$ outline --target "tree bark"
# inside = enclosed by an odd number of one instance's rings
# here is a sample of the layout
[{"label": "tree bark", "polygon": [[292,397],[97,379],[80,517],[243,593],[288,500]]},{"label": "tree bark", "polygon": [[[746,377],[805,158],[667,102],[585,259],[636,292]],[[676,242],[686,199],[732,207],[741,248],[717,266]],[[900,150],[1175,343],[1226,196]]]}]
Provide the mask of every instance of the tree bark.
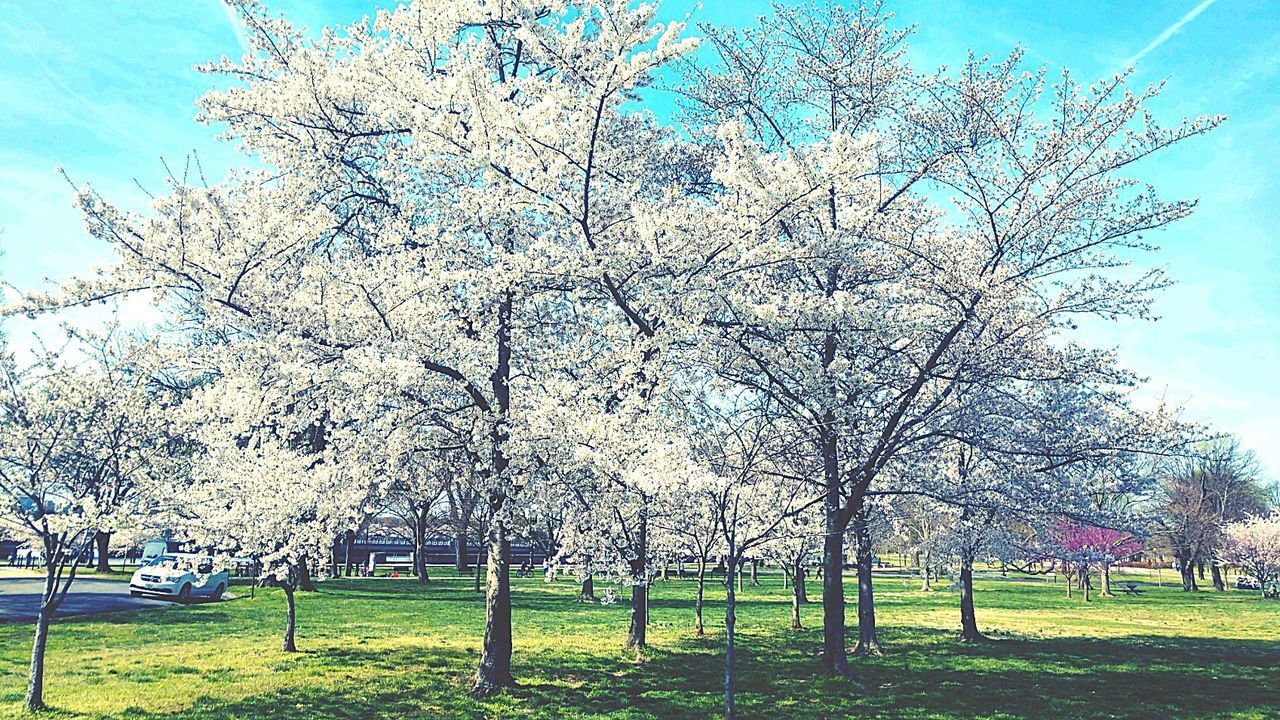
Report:
[{"label": "tree bark", "polygon": [[861,656],[879,655],[883,652],[877,637],[872,580],[873,555],[867,517],[865,508],[861,508],[853,520],[855,533],[858,587],[858,604],[859,638],[853,654]]},{"label": "tree bark", "polygon": [[960,608],[962,632],[961,639],[965,643],[980,642],[986,640],[979,630],[976,621],[973,591],[973,558],[967,554],[962,554],[961,561],[960,581],[961,589]]},{"label": "tree bark", "polygon": [[517,685],[511,673],[512,646],[511,603],[509,569],[510,543],[506,535],[505,521],[499,517],[493,517],[490,522],[488,549],[488,580],[486,588],[486,620],[482,651],[476,678],[471,691],[472,697],[483,697]]},{"label": "tree bark", "polygon": [[922,580],[921,591],[930,592],[932,591],[930,571],[931,554],[929,552],[925,552],[923,556],[922,575]]},{"label": "tree bark", "polygon": [[[801,623],[800,606],[807,602],[803,564],[801,559],[796,559],[790,569],[792,576],[792,600],[791,629],[796,630],[803,629]],[[788,573],[784,571],[784,576]]]},{"label": "tree bark", "polygon": [[[845,677],[853,677],[848,661],[845,643],[845,602],[842,578],[843,542],[843,529],[839,524],[838,495],[838,485],[834,488],[829,487],[826,515],[826,522],[822,568],[823,628],[823,666],[828,674]],[[837,499],[831,500],[833,493]]]},{"label": "tree bark", "polygon": [[631,573],[631,612],[627,643],[628,647],[640,652],[645,649],[648,618],[647,531],[647,507],[642,502],[634,549],[636,557],[629,561]]},{"label": "tree bark", "polygon": [[1176,557],[1178,565],[1178,569],[1181,577],[1183,589],[1186,593],[1198,590],[1194,574],[1193,566],[1189,557],[1185,554],[1180,554]]},{"label": "tree bark", "polygon": [[1215,561],[1210,566],[1212,581],[1215,590],[1220,592],[1225,591],[1226,587],[1220,565]]},{"label": "tree bark", "polygon": [[96,562],[95,571],[99,573],[108,573],[112,572],[109,561],[109,546],[112,533],[103,531],[98,531],[95,536],[96,556]]},{"label": "tree bark", "polygon": [[50,622],[53,611],[42,602],[37,617],[25,702],[25,706],[28,711],[37,711],[45,708],[43,696],[44,662]]},{"label": "tree bark", "polygon": [[355,567],[354,552],[354,547],[357,534],[354,529],[348,529],[345,533],[345,562],[344,573],[347,578],[353,576]]},{"label": "tree bark", "polygon": [[455,535],[455,569],[459,574],[468,572],[469,568],[469,551],[468,540],[464,531]]},{"label": "tree bark", "polygon": [[727,576],[725,580],[726,594],[725,623],[726,628],[725,639],[724,681],[725,695],[725,720],[734,720],[736,716],[735,695],[735,651],[736,599],[734,583],[732,576]]},{"label": "tree bark", "polygon": [[309,557],[304,554],[297,563],[298,585],[298,590],[305,592],[316,592],[317,588],[312,579],[310,570]]},{"label": "tree bark", "polygon": [[704,592],[706,572],[706,557],[700,557],[698,563],[698,568],[696,582],[695,613],[695,622],[694,627],[695,635],[700,637],[704,635],[703,611],[704,605]]},{"label": "tree bark", "polygon": [[414,570],[418,583],[423,584],[430,582],[425,553],[426,537],[426,511],[425,509],[418,515],[415,534]]},{"label": "tree bark", "polygon": [[1102,577],[1102,587],[1100,596],[1105,597],[1114,597],[1111,588],[1111,564],[1105,561],[1102,565],[1101,579]]},{"label": "tree bark", "polygon": [[295,639],[296,631],[296,606],[294,593],[294,589],[292,583],[282,583],[281,585],[285,598],[287,607],[286,618],[286,624],[283,636],[282,650],[285,652],[297,652]]},{"label": "tree bark", "polygon": [[749,562],[751,563],[750,578],[750,585],[753,587],[757,587],[760,585],[758,572],[760,563],[759,560],[753,559]]},{"label": "tree bark", "polygon": [[595,601],[596,597],[594,593],[594,576],[592,571],[588,570],[583,578],[579,595],[579,600],[584,602],[591,601]]}]

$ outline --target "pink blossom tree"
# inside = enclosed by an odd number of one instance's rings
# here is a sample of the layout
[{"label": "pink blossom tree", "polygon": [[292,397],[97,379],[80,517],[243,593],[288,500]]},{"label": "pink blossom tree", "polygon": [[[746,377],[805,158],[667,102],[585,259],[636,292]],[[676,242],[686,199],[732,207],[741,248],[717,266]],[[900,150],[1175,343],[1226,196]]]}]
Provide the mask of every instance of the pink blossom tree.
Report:
[{"label": "pink blossom tree", "polygon": [[1078,582],[1085,595],[1085,600],[1090,601],[1089,573],[1092,567],[1100,567],[1103,580],[1102,596],[1110,596],[1110,569],[1112,565],[1141,551],[1142,541],[1126,531],[1109,528],[1063,521],[1058,524],[1052,535],[1054,559],[1061,564],[1068,579],[1068,596],[1071,595],[1073,581]]}]

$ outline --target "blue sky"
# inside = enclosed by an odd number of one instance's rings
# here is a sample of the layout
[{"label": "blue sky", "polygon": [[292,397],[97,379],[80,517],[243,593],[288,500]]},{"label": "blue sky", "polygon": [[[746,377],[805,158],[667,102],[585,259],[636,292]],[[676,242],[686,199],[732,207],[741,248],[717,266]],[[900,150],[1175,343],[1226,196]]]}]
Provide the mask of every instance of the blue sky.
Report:
[{"label": "blue sky", "polygon": [[[1188,416],[1237,434],[1262,457],[1273,479],[1280,475],[1280,243],[1274,237],[1280,222],[1280,4],[1272,0],[899,0],[889,4],[901,24],[918,26],[909,57],[920,68],[959,63],[969,49],[998,56],[1021,43],[1030,62],[1070,67],[1080,79],[1094,79],[1135,63],[1140,83],[1169,79],[1155,110],[1169,120],[1206,112],[1230,115],[1222,129],[1145,163],[1140,174],[1170,195],[1202,199],[1195,217],[1150,238],[1163,248],[1151,261],[1166,268],[1180,284],[1164,293],[1157,306],[1161,321],[1091,324],[1084,329],[1090,342],[1118,346],[1123,363],[1151,379],[1146,394],[1185,404]],[[229,146],[213,140],[214,131],[193,123],[193,101],[209,83],[192,65],[241,51],[236,29],[218,0],[66,0],[38,3],[0,0],[0,249],[0,275],[21,289],[36,289],[45,277],[61,280],[109,259],[106,250],[83,233],[80,219],[70,206],[72,190],[54,169],[60,166],[77,182],[89,182],[126,205],[141,206],[146,200],[138,185],[162,192],[166,161],[178,173],[190,151],[197,150],[207,174],[216,179],[238,158]],[[384,3],[368,0],[267,0],[268,6],[311,28],[354,20]],[[667,0],[664,16],[743,25],[768,7],[762,0]],[[42,325],[16,319],[6,325],[13,344],[22,347]],[[147,312],[135,304],[120,310],[125,315]]]}]

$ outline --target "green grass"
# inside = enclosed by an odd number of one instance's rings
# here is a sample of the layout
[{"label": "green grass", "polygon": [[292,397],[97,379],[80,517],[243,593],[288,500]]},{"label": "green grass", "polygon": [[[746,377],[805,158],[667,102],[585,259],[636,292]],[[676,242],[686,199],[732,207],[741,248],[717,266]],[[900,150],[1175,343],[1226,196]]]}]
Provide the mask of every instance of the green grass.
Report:
[{"label": "green grass", "polygon": [[[220,603],[56,622],[51,633],[45,694],[55,717],[163,718],[612,718],[705,718],[717,715],[721,701],[721,603],[707,604],[708,638],[691,637],[692,581],[657,582],[652,603],[651,649],[642,663],[623,648],[628,607],[576,604],[572,581],[516,580],[515,592],[516,674],[522,685],[511,693],[480,703],[464,695],[479,651],[484,606],[467,579],[442,570],[426,589],[409,580],[356,580],[324,582],[319,593],[299,595],[299,654],[279,652],[283,599],[274,589]],[[789,631],[788,596],[774,574],[759,588],[747,588],[740,610],[740,716],[747,718],[1054,718],[1280,718],[1280,604],[1243,592],[1185,594],[1171,587],[1146,586],[1146,595],[1083,601],[1040,579],[983,580],[977,593],[979,623],[1000,641],[971,647],[956,643],[957,593],[920,593],[914,580],[889,576],[878,579],[877,608],[886,656],[853,661],[870,686],[868,694],[819,673],[819,630]],[[19,716],[32,628],[25,624],[0,625],[0,717]],[[818,627],[822,608],[816,602],[803,609],[806,626]]]}]

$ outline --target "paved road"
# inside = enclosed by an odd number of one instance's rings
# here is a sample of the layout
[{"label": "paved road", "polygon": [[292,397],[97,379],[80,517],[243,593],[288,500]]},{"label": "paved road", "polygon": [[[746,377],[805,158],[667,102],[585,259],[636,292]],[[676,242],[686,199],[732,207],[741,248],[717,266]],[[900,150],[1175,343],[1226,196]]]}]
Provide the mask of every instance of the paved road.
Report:
[{"label": "paved road", "polygon": [[[157,609],[173,606],[170,601],[130,597],[127,582],[111,580],[77,578],[73,583],[63,604],[56,612],[55,617],[137,609]],[[43,588],[43,579],[0,578],[0,622],[31,621],[36,617]]]}]

